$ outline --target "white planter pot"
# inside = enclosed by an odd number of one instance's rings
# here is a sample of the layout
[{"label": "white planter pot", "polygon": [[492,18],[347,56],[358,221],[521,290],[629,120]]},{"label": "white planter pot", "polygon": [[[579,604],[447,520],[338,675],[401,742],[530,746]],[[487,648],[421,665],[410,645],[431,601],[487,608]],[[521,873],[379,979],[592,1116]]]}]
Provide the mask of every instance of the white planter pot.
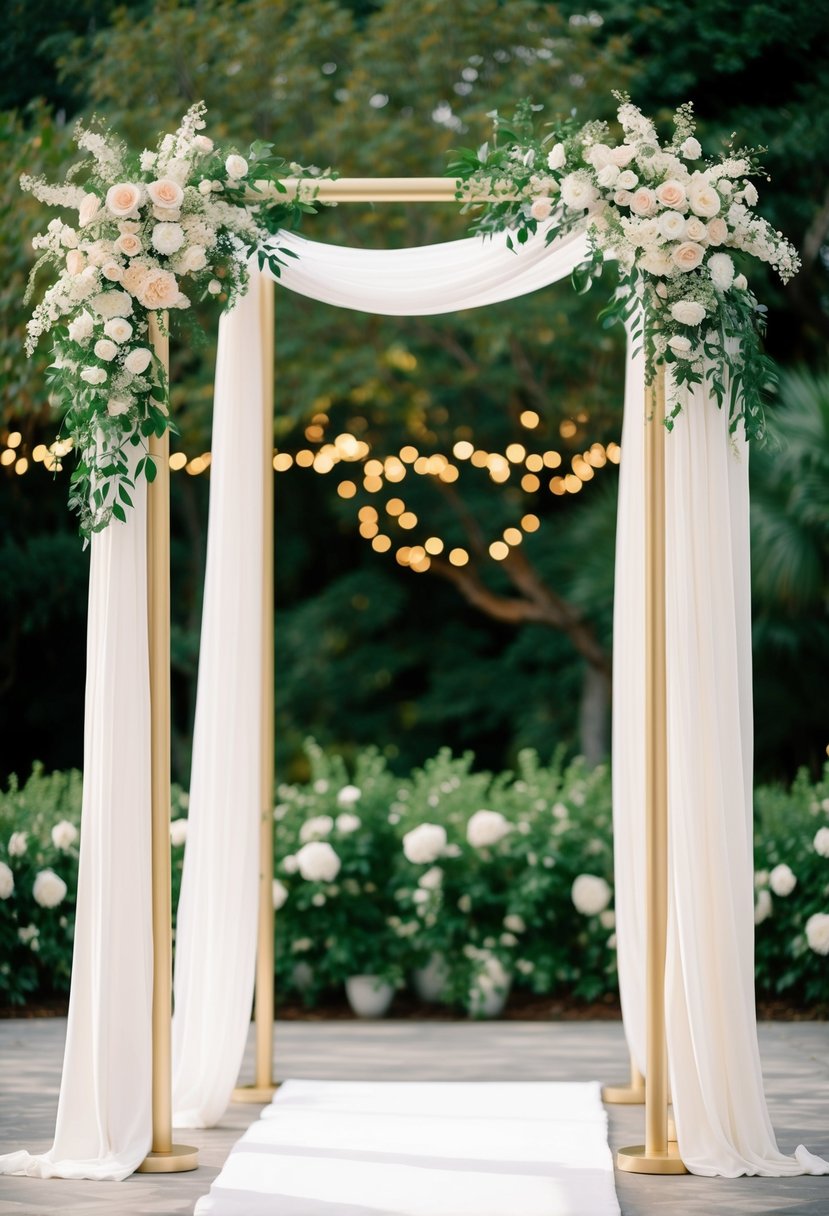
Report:
[{"label": "white planter pot", "polygon": [[360,1018],[380,1018],[386,1014],[393,998],[395,990],[392,985],[384,982],[375,976],[367,975],[351,976],[345,981],[346,993],[351,1009]]},{"label": "white planter pot", "polygon": [[494,987],[487,985],[482,986],[476,985],[470,989],[467,1010],[470,1016],[478,1018],[494,1018],[500,1016],[506,1004],[510,991],[512,979],[508,977],[505,983]]},{"label": "white planter pot", "polygon": [[433,953],[425,966],[414,970],[412,976],[413,986],[417,995],[422,1001],[430,1003],[439,1003],[445,1000],[444,995],[449,978],[449,969],[442,954]]}]

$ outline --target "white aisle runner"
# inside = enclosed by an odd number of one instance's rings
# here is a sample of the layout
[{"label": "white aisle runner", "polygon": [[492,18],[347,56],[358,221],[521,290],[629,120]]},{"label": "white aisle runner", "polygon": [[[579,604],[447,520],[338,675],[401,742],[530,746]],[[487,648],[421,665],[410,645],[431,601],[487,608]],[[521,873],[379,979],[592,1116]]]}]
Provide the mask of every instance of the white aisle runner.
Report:
[{"label": "white aisle runner", "polygon": [[607,1123],[598,1083],[337,1082],[292,1080],[285,1083],[260,1118],[236,1145],[208,1195],[197,1201],[195,1216],[619,1216],[607,1139]]}]

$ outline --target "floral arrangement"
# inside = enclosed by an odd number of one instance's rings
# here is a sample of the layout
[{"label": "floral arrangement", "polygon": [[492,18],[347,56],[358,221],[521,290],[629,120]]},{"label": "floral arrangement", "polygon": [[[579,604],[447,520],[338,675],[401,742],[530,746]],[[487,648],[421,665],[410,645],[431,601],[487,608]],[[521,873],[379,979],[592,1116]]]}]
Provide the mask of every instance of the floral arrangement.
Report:
[{"label": "floral arrangement", "polygon": [[[271,144],[255,142],[245,156],[219,149],[205,133],[205,106],[201,101],[189,109],[176,132],[162,136],[156,149],[134,155],[110,132],[77,125],[74,139],[86,156],[68,171],[66,184],[54,187],[41,178],[23,177],[20,186],[46,204],[78,212],[71,224],[57,217],[31,243],[41,253],[32,271],[27,299],[31,297],[36,274],[47,263],[58,275],[37,305],[28,324],[27,353],[48,332],[55,330],[55,360],[51,370],[51,394],[63,417],[63,451],[73,446],[79,459],[72,477],[70,505],[77,511],[84,536],[104,528],[113,517],[124,522],[136,477],[155,478],[155,466],[147,451],[147,438],[172,429],[164,368],[153,351],[150,317],[163,329],[163,314],[184,317],[195,301],[213,298],[228,307],[246,289],[248,259],[254,254],[278,277],[286,254],[272,238],[279,226],[296,225],[302,214],[313,210],[315,168],[306,169],[273,156]],[[250,201],[250,191],[267,182],[286,193],[280,179],[288,174],[308,182],[294,199]]]},{"label": "floral arrangement", "polygon": [[[606,122],[594,121],[578,127],[573,119],[554,124],[543,138],[534,131],[533,112],[541,108],[524,101],[509,126],[493,111],[494,137],[477,150],[457,150],[450,168],[459,178],[458,198],[468,199],[464,209],[478,212],[472,231],[490,233],[510,228],[507,245],[523,244],[542,226],[548,242],[579,227],[586,229],[592,254],[573,274],[577,288],[586,290],[610,258],[618,263],[621,283],[604,317],[630,322],[634,337],[644,338],[647,383],[652,383],[659,363],[670,365],[675,385],[698,385],[706,376],[720,406],[728,399],[731,431],[742,422],[748,438],[763,436],[763,393],[774,381],[774,368],[761,349],[766,310],[754,298],[738,259],[754,257],[771,265],[785,283],[799,270],[799,258],[791,244],[753,211],[759,196],[749,177],[762,172],[757,159],[762,149],[730,148],[719,159],[706,159],[695,133],[691,103],[681,106],[674,116],[672,141],[661,144],[654,124],[624,95],[617,93],[622,142],[614,141]],[[675,392],[665,422],[670,430],[680,408]]]}]

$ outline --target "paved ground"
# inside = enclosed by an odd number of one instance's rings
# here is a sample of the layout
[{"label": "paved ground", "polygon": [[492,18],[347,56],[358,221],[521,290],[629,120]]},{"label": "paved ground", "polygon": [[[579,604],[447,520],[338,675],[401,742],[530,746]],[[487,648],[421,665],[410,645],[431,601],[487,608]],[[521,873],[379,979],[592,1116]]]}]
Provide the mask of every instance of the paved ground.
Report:
[{"label": "paved ground", "polygon": [[[622,1080],[627,1069],[620,1024],[616,1023],[278,1022],[276,1040],[279,1076],[338,1079]],[[120,1184],[0,1178],[0,1212],[9,1216],[94,1216],[105,1213],[125,1216],[191,1214],[196,1198],[207,1191],[232,1144],[257,1113],[256,1107],[231,1106],[220,1128],[187,1134],[187,1142],[199,1145],[202,1166],[194,1173],[163,1177],[136,1176]],[[624,1216],[710,1216],[727,1212],[781,1216],[829,1216],[829,1177],[780,1179],[645,1178],[620,1173],[616,1182]],[[782,1150],[790,1152],[801,1141],[818,1154],[829,1157],[829,1023],[772,1023],[761,1026],[761,1042],[770,1110]],[[0,1021],[0,1142],[4,1151],[24,1146],[41,1152],[51,1144],[65,1026],[64,1020]],[[611,1147],[642,1141],[642,1108],[610,1108]]]}]

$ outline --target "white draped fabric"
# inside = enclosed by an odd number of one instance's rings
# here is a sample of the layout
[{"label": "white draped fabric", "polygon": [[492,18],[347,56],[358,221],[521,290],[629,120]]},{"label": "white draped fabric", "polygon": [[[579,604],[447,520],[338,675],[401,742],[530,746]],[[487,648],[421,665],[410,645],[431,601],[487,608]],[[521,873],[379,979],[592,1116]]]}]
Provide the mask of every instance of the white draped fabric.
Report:
[{"label": "white draped fabric", "polygon": [[120,1180],[130,1175],[145,1157],[151,1143],[151,1010],[152,972],[149,741],[149,678],[147,628],[146,533],[146,482],[140,481],[133,492],[134,506],[124,525],[115,524],[92,538],[87,641],[88,658],[85,712],[84,775],[79,875],[71,991],[64,1062],[54,1144],[43,1156],[18,1151],[0,1158],[0,1172],[52,1177]]}]

